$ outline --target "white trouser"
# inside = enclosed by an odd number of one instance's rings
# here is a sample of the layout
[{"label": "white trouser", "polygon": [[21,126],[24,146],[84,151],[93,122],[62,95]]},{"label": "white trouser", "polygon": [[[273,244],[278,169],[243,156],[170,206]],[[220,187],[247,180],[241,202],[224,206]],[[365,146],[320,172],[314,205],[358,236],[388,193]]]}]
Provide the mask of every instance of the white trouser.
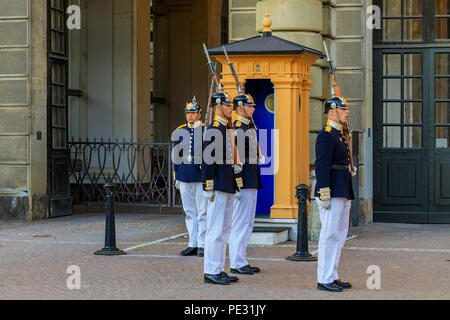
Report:
[{"label": "white trouser", "polygon": [[229,242],[230,267],[236,269],[248,265],[248,261],[246,259],[246,249],[253,229],[255,218],[257,195],[257,189],[241,189],[241,196],[240,200],[234,199],[234,207],[230,237]]},{"label": "white trouser", "polygon": [[185,221],[189,236],[189,247],[204,247],[206,230],[206,212],[207,200],[203,193],[202,182],[194,183],[190,183],[180,182],[180,192],[183,206],[186,216]]},{"label": "white trouser", "polygon": [[218,274],[224,270],[226,254],[226,245],[230,235],[232,219],[233,206],[234,198],[234,194],[225,193],[220,191],[215,191],[214,201],[208,200],[207,211],[207,228],[205,240],[204,261],[204,274]]},{"label": "white trouser", "polygon": [[[320,234],[318,246],[318,257],[317,278],[317,282],[327,284],[339,279],[337,271],[341,252],[342,249],[346,240],[349,224],[349,213],[351,206],[351,200],[344,198],[331,198],[331,205],[329,209],[324,209],[319,206],[319,211],[321,223],[322,224]],[[318,203],[318,198],[316,198],[316,202]]]}]

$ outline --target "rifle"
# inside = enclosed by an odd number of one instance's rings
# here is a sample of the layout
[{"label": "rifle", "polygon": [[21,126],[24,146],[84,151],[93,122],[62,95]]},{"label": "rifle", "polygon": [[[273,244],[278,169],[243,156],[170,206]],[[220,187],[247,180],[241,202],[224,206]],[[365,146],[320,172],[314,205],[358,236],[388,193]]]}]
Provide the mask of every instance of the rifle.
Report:
[{"label": "rifle", "polygon": [[[228,65],[233,76],[235,80],[238,93],[238,95],[244,95],[245,93],[244,89],[239,80],[236,72],[232,63],[229,58],[226,50],[224,46],[222,46]],[[253,116],[251,116],[251,127],[252,125],[255,130],[257,130],[257,128],[253,118]],[[258,155],[258,159],[262,153],[260,149],[260,147],[258,142],[257,140],[257,144],[258,150],[257,148]]]},{"label": "rifle", "polygon": [[207,108],[205,116],[205,126],[209,126],[211,122],[212,118],[212,110],[211,105],[212,101],[212,95],[214,87],[214,79],[212,77],[211,81],[211,84],[209,93],[208,102]]},{"label": "rifle", "polygon": [[[228,56],[227,52],[224,46],[222,46],[228,65],[233,76],[235,80],[238,93],[238,95],[244,95],[245,93],[244,89],[239,80],[236,72],[234,68],[233,64],[230,60]],[[255,122],[254,121],[252,116],[251,119],[251,123],[253,126],[256,131],[257,129]]]},{"label": "rifle", "polygon": [[[337,83],[336,78],[335,71],[333,67],[333,62],[330,58],[329,55],[325,41],[323,41],[323,43],[328,63],[330,75],[333,83],[332,85],[331,92],[332,97],[341,96],[341,93],[339,85]],[[349,132],[349,128],[348,123],[342,123],[341,121],[343,135],[347,141],[348,146],[349,150],[350,160],[351,170],[354,171],[354,164],[350,138]],[[340,121],[337,111],[334,109],[339,120]]]},{"label": "rifle", "polygon": [[224,46],[222,46],[228,65],[233,76],[235,80],[238,93],[238,95],[243,95],[245,94],[243,86],[241,85],[236,72],[234,68],[233,64],[230,60],[228,56],[227,52]]},{"label": "rifle", "polygon": [[216,85],[218,92],[222,92],[222,86],[219,79],[218,75],[212,62],[209,55],[206,45],[203,42],[203,48],[208,61],[208,64],[210,68],[212,76]]},{"label": "rifle", "polygon": [[[218,92],[223,92],[222,86],[219,79],[218,75],[209,55],[206,45],[203,42],[203,47],[206,58],[207,56],[208,64],[209,66],[212,74],[213,82],[211,86],[211,94],[212,92],[213,83],[215,83]],[[239,164],[239,157],[237,147],[235,143],[234,144],[234,164]],[[233,130],[230,131],[231,137],[231,141],[235,141],[234,133]],[[231,121],[228,121],[227,126],[228,130],[229,129],[233,129]],[[210,111],[211,113],[211,109],[209,105]],[[211,119],[208,120],[211,121]]]},{"label": "rifle", "polygon": [[327,63],[328,61],[330,75],[333,83],[331,90],[331,93],[332,97],[339,96],[341,96],[340,88],[337,84],[336,78],[335,71],[333,67],[333,62],[330,58],[329,55],[325,41],[323,41],[323,43],[327,59]]}]

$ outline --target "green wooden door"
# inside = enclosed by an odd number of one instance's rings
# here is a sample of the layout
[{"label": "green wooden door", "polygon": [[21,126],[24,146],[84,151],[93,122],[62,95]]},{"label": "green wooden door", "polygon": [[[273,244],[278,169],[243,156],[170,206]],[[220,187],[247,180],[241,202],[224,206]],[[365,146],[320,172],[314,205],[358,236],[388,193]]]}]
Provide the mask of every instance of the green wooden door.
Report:
[{"label": "green wooden door", "polygon": [[429,207],[429,223],[450,223],[450,48],[444,49],[430,49],[429,59],[429,63],[431,71],[429,76],[430,92],[430,98],[429,105],[430,117],[429,144],[430,148],[429,163],[430,186]]},{"label": "green wooden door", "polygon": [[428,223],[428,199],[429,179],[428,160],[428,135],[429,117],[426,106],[429,98],[427,76],[429,72],[428,53],[426,49],[385,49],[374,51],[374,198],[374,221],[385,222],[399,222]]},{"label": "green wooden door", "polygon": [[450,49],[415,48],[413,49],[382,49],[374,51],[374,222],[429,223],[450,223]]}]

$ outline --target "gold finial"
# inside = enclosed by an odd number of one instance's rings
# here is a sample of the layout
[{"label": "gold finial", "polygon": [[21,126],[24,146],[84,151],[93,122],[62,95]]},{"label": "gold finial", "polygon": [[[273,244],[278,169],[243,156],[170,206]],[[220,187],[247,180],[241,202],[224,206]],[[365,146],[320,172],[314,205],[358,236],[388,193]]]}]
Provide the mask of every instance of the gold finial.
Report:
[{"label": "gold finial", "polygon": [[272,24],[272,21],[269,16],[268,8],[266,8],[265,18],[263,20],[263,25],[264,27],[263,32],[272,32],[272,30],[270,28]]}]

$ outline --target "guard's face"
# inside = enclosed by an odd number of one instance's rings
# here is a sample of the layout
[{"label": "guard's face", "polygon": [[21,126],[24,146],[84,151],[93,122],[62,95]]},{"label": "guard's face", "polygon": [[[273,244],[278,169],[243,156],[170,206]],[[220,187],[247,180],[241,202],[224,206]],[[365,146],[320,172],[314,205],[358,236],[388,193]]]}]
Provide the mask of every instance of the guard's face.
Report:
[{"label": "guard's face", "polygon": [[196,121],[201,120],[202,116],[203,115],[199,112],[197,112],[197,115],[196,120],[198,120]]},{"label": "guard's face", "polygon": [[222,109],[225,117],[229,119],[232,117],[233,106],[230,104],[231,105],[222,104]]},{"label": "guard's face", "polygon": [[198,112],[186,112],[186,118],[187,122],[191,124],[195,122],[197,120]]},{"label": "guard's face", "polygon": [[348,109],[336,108],[336,109],[338,112],[340,120],[344,123],[347,123],[349,118],[349,111]]},{"label": "guard's face", "polygon": [[244,105],[244,109],[247,115],[251,118],[253,115],[255,111],[255,110],[254,106],[252,106]]}]

